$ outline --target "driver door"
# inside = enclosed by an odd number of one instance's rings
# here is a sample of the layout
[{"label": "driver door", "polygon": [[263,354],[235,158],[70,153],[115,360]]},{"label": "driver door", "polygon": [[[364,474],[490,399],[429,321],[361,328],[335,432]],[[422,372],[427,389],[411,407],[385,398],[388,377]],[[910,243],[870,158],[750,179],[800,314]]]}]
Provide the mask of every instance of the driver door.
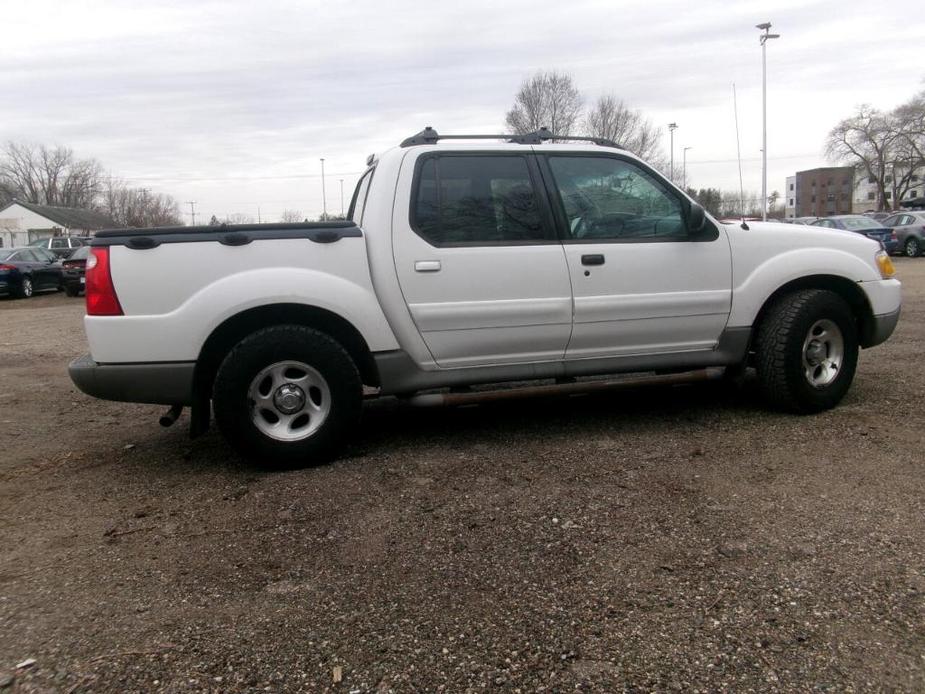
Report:
[{"label": "driver door", "polygon": [[688,201],[678,191],[635,160],[607,153],[567,153],[544,155],[542,168],[560,225],[568,268],[573,286],[574,324],[565,359],[576,359],[711,350],[716,347],[731,309],[731,252],[724,232],[707,220],[708,229],[692,237],[687,230]]}]

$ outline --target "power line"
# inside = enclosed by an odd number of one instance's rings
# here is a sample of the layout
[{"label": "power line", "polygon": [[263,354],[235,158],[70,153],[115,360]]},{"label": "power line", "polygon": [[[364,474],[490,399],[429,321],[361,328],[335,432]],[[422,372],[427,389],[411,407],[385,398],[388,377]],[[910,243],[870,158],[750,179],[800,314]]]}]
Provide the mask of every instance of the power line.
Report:
[{"label": "power line", "polygon": [[[169,177],[149,176],[121,177],[126,181],[158,181],[181,182],[210,181],[221,181],[240,180],[244,181],[253,180],[278,180],[301,179],[322,178],[321,174],[292,174],[290,175],[264,176],[214,176],[192,177]],[[327,174],[334,176],[361,176],[365,171],[356,171],[354,172],[339,172]]]}]

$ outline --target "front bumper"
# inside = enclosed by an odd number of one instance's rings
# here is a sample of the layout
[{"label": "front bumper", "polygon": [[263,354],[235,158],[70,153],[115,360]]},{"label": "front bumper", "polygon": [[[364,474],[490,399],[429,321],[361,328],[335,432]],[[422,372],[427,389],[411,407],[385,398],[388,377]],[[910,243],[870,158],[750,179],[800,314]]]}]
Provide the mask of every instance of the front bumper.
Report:
[{"label": "front bumper", "polygon": [[116,401],[171,405],[190,405],[192,401],[195,362],[144,363],[126,364],[101,364],[94,361],[89,354],[71,361],[68,369],[71,379],[82,392],[97,398]]},{"label": "front bumper", "polygon": [[880,344],[884,342],[891,336],[894,331],[899,319],[901,310],[898,308],[893,312],[874,316],[868,328],[863,336],[862,347],[867,348],[872,347]]}]

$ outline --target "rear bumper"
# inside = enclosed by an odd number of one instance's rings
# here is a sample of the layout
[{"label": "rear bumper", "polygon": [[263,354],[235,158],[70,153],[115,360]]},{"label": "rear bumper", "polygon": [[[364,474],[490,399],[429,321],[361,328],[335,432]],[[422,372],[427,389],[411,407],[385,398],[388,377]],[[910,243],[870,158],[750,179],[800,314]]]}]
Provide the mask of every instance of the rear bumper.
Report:
[{"label": "rear bumper", "polygon": [[137,364],[102,364],[95,362],[88,354],[71,361],[68,371],[73,383],[83,392],[94,397],[116,401],[172,405],[188,405],[192,404],[194,362],[147,363]]}]

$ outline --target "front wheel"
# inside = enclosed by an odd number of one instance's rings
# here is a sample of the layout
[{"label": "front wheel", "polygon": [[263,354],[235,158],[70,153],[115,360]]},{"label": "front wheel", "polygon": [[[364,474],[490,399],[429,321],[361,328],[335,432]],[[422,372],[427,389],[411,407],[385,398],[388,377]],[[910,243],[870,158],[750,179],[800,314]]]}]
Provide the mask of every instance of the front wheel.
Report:
[{"label": "front wheel", "polygon": [[29,298],[33,296],[34,288],[31,277],[27,276],[22,276],[20,287],[15,291],[15,295],[19,298]]},{"label": "front wheel", "polygon": [[921,245],[918,239],[914,237],[910,237],[905,241],[904,248],[905,252],[908,257],[917,257],[921,252]]},{"label": "front wheel", "polygon": [[855,320],[847,304],[839,295],[827,290],[800,290],[784,296],[772,307],[758,328],[755,350],[758,381],[767,399],[778,408],[800,413],[812,413],[831,408],[839,403],[852,383],[858,359],[858,341]]},{"label": "front wheel", "polygon": [[224,359],[217,373],[213,390],[213,406],[217,423],[224,436],[240,452],[267,467],[290,468],[325,462],[335,456],[358,424],[362,405],[362,384],[356,365],[341,345],[325,333],[304,326],[282,325],[259,330],[240,341]]}]

